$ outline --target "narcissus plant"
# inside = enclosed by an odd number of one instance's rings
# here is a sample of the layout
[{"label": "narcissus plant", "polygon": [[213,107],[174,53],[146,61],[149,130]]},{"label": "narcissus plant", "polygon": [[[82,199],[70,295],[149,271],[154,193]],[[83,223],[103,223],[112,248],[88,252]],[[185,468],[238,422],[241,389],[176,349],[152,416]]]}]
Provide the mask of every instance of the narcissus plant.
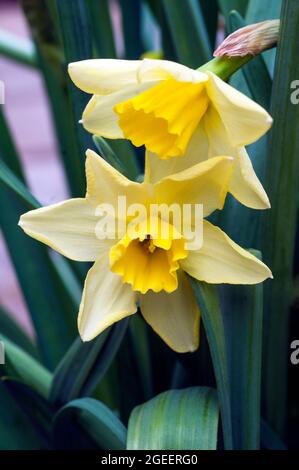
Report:
[{"label": "narcissus plant", "polygon": [[[112,324],[136,312],[139,306],[144,318],[170,347],[179,352],[193,351],[198,347],[200,314],[189,284],[188,274],[199,280],[211,283],[256,284],[271,276],[271,272],[265,264],[235,243],[221,230],[207,221],[203,220],[203,242],[199,249],[188,249],[183,218],[181,228],[157,214],[157,230],[153,230],[148,216],[141,218],[131,231],[132,214],[118,210],[119,197],[126,197],[127,206],[136,207],[137,203],[147,209],[153,204],[170,206],[175,202],[181,209],[185,205],[202,204],[204,217],[223,207],[234,169],[234,159],[229,157],[215,157],[186,170],[166,177],[154,184],[146,182],[141,183],[133,182],[118,172],[93,151],[88,150],[86,163],[87,191],[85,198],[71,199],[61,203],[28,212],[21,217],[20,225],[27,234],[53,248],[73,260],[95,262],[87,275],[79,313],[78,324],[80,335],[84,341],[91,340]],[[166,239],[159,227],[169,228]],[[122,227],[121,232],[115,230],[116,225]],[[105,211],[105,224],[101,216]],[[197,222],[192,218],[191,226]]]},{"label": "narcissus plant", "polygon": [[[168,174],[177,171],[187,168],[203,160],[221,155],[228,155],[234,157],[236,161],[234,174],[230,186],[230,192],[241,202],[249,207],[260,209],[269,208],[269,202],[266,194],[254,171],[250,160],[244,147],[260,138],[271,126],[272,120],[268,113],[259,105],[226,83],[206,68],[202,71],[194,70],[180,64],[168,61],[148,59],[133,61],[106,59],[95,59],[71,63],[69,67],[69,74],[74,83],[82,90],[93,95],[82,115],[82,123],[89,132],[111,139],[128,138],[136,147],[144,145],[154,160],[158,158],[164,160],[161,168]],[[172,157],[180,157],[174,163]]]}]

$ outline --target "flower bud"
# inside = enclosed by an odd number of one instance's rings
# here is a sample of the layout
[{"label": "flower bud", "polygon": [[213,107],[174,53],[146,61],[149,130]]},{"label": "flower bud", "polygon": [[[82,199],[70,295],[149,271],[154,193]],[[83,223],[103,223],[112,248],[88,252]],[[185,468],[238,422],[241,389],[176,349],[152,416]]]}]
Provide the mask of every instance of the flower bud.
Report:
[{"label": "flower bud", "polygon": [[278,20],[268,20],[263,22],[252,24],[237,30],[227,37],[214,52],[214,57],[221,57],[225,56],[230,57],[236,57],[255,56],[275,46],[278,40],[280,21]]}]

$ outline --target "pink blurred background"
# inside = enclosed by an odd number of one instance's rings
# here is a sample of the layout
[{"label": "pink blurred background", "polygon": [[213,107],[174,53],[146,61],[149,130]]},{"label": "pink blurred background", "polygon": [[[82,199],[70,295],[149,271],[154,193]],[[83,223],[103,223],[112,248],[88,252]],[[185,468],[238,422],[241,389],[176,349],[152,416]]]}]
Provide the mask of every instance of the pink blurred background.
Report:
[{"label": "pink blurred background", "polygon": [[[4,111],[22,160],[29,185],[32,192],[43,204],[53,203],[64,199],[67,195],[63,172],[58,159],[54,136],[43,86],[39,73],[28,67],[20,65],[0,56],[0,79],[5,83],[5,100]],[[7,309],[29,334],[33,332],[27,309],[6,249],[1,232],[0,233],[0,304]],[[20,6],[14,0],[1,0],[0,9],[0,28],[23,37],[28,37],[28,30]]]}]

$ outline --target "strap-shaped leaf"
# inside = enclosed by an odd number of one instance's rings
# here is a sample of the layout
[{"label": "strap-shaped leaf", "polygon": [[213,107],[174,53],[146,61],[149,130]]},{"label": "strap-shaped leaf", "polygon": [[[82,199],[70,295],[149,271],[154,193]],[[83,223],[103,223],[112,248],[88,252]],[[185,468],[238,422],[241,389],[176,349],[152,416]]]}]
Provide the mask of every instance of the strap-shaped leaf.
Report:
[{"label": "strap-shaped leaf", "polygon": [[[250,24],[271,19],[278,19],[280,16],[282,0],[261,0],[249,0],[248,5],[247,11],[245,17],[246,23]],[[272,78],[273,74],[276,52],[275,48],[263,54],[263,58],[264,58],[271,76]]]},{"label": "strap-shaped leaf", "polygon": [[261,422],[261,445],[263,449],[270,450],[287,450],[287,446],[283,443],[279,437],[270,427],[263,419]]},{"label": "strap-shaped leaf", "polygon": [[38,65],[44,80],[54,124],[54,127],[59,145],[60,157],[63,164],[68,183],[73,196],[81,197],[84,192],[85,177],[84,166],[84,153],[86,149],[80,150],[78,143],[77,131],[80,127],[77,121],[73,116],[73,111],[67,91],[67,84],[70,83],[66,71],[66,65],[63,61],[63,54],[60,44],[60,36],[64,29],[64,25],[59,32],[58,21],[58,16],[56,10],[56,5],[54,0],[48,2],[37,0],[20,0],[35,44],[38,57]]},{"label": "strap-shaped leaf", "polygon": [[200,5],[206,26],[212,50],[216,49],[215,48],[216,37],[218,26],[218,0],[209,0],[208,2],[205,0],[198,0]]},{"label": "strap-shaped leaf", "polygon": [[25,203],[30,210],[35,209],[40,207],[39,203],[22,182],[10,169],[3,160],[0,160],[0,179],[6,186],[14,191]]},{"label": "strap-shaped leaf", "polygon": [[100,155],[112,166],[120,172],[124,174],[126,176],[128,176],[128,174],[125,167],[123,163],[119,158],[105,139],[99,136],[94,135],[93,138],[94,143]]},{"label": "strap-shaped leaf", "polygon": [[0,54],[19,63],[32,67],[37,67],[37,63],[35,47],[31,40],[21,38],[5,31],[0,30]]},{"label": "strap-shaped leaf", "polygon": [[48,397],[50,385],[52,377],[49,371],[42,366],[39,362],[11,341],[2,335],[1,338],[4,344],[5,358],[5,363],[2,367],[1,377],[6,376],[20,380],[45,398]]},{"label": "strap-shaped leaf", "polygon": [[79,336],[75,341],[67,353],[58,366],[53,378],[50,395],[50,400],[58,406],[64,405],[69,401],[92,393],[111,364],[123,338],[129,321],[125,319],[105,331],[94,340],[90,342],[83,343]]},{"label": "strap-shaped leaf", "polygon": [[142,3],[138,0],[120,0],[120,4],[122,15],[122,25],[124,37],[125,49],[125,57],[128,59],[139,59],[142,54],[144,50],[142,42],[141,29],[141,9]]},{"label": "strap-shaped leaf", "polygon": [[164,392],[147,402],[135,408],[130,417],[128,428],[128,432],[127,449],[158,450],[214,450],[217,446],[217,440],[218,420],[219,414],[217,396],[215,390],[204,387],[194,387],[181,390],[172,390]]},{"label": "strap-shaped leaf", "polygon": [[89,11],[93,37],[95,44],[96,50],[99,58],[116,58],[116,51],[115,47],[113,31],[112,22],[109,9],[109,0],[89,0],[86,4]]},{"label": "strap-shaped leaf", "polygon": [[[263,303],[263,284],[251,286],[226,286],[221,287],[222,308],[224,319],[226,338],[229,374],[230,380],[232,420],[234,445],[234,449],[245,450],[256,450],[260,448],[260,421],[261,407],[260,403],[261,389],[262,345]],[[255,252],[254,254],[260,258],[260,253]]]},{"label": "strap-shaped leaf", "polygon": [[91,398],[82,398],[70,402],[60,410],[56,415],[53,422],[53,432],[54,444],[59,448],[75,449],[82,448],[82,442],[84,448],[98,448],[106,450],[121,450],[125,448],[126,436],[126,429],[113,412],[101,402]]},{"label": "strap-shaped leaf", "polygon": [[196,68],[208,61],[211,57],[211,50],[209,38],[198,0],[185,0],[185,2],[169,0],[162,0],[162,2],[174,45],[179,61],[185,65]]},{"label": "strap-shaped leaf", "polygon": [[[0,417],[1,415],[0,424],[0,450],[38,450],[41,446],[41,441],[29,424],[27,419],[22,412],[2,381],[0,381]],[[25,428],[27,432],[23,432]]]},{"label": "strap-shaped leaf", "polygon": [[51,423],[54,412],[53,408],[45,398],[28,385],[20,380],[14,380],[5,378],[2,382],[9,394],[14,400],[18,407],[27,418],[25,432],[29,427],[29,433],[33,429],[41,442],[40,446],[46,449],[50,448],[51,444],[50,437]]},{"label": "strap-shaped leaf", "polygon": [[270,135],[267,158],[266,173],[266,188],[268,192],[272,207],[264,216],[263,237],[263,256],[267,264],[271,266],[274,279],[265,286],[264,362],[263,379],[265,387],[264,392],[265,418],[269,424],[278,434],[283,433],[286,417],[288,354],[288,337],[289,311],[292,300],[293,279],[292,281],[295,239],[298,207],[299,141],[298,137],[299,121],[298,105],[292,103],[292,94],[291,84],[299,75],[298,47],[297,34],[299,19],[299,2],[295,0],[283,0],[280,40],[278,46],[272,97],[271,113],[274,119],[274,123]]},{"label": "strap-shaped leaf", "polygon": [[190,278],[192,288],[201,312],[201,315],[204,326],[210,349],[217,386],[222,422],[224,443],[226,450],[233,449],[232,421],[231,412],[231,403],[230,399],[231,395],[229,379],[228,360],[225,338],[224,322],[220,307],[218,294],[215,286],[201,282],[199,282],[194,279]]},{"label": "strap-shaped leaf", "polygon": [[219,5],[222,12],[224,16],[226,21],[228,20],[230,12],[234,10],[238,11],[242,16],[245,15],[248,5],[249,0],[218,0]]},{"label": "strap-shaped leaf", "polygon": [[[66,65],[72,62],[92,58],[92,44],[90,18],[87,10],[86,1],[82,0],[56,0],[56,5],[58,13],[61,34]],[[82,156],[82,163],[84,163],[84,156],[87,148],[91,148],[92,142],[90,134],[86,132],[82,126],[78,124],[81,118],[84,109],[88,101],[89,97],[75,86],[70,79],[67,79],[67,85],[72,105],[72,112],[70,117],[73,121],[73,125],[75,128],[75,135],[77,140],[77,144]]]},{"label": "strap-shaped leaf", "polygon": [[0,337],[3,335],[16,344],[36,359],[38,354],[36,348],[31,339],[15,321],[10,313],[9,313],[2,307],[0,307]]}]

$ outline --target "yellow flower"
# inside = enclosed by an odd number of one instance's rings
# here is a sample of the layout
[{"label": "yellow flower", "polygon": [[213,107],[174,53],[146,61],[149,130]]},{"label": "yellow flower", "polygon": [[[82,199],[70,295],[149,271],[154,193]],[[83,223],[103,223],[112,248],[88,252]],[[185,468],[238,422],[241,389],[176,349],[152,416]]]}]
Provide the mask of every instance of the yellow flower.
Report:
[{"label": "yellow flower", "polygon": [[[272,120],[268,113],[260,106],[224,82],[214,74],[207,71],[203,73],[173,62],[147,59],[136,61],[105,59],[78,61],[69,65],[69,74],[75,85],[84,91],[93,95],[83,114],[82,123],[89,132],[111,139],[127,138],[136,146],[144,145],[154,160],[148,165],[154,166],[151,173],[157,172],[159,178],[184,169],[206,159],[221,155],[228,155],[234,157],[236,161],[234,174],[229,191],[242,203],[257,210],[271,207],[268,198],[252,167],[251,162],[244,147],[260,138],[271,126]],[[162,160],[162,166],[157,167],[157,156]]]},{"label": "yellow flower", "polygon": [[[222,231],[207,221],[203,221],[203,245],[198,249],[191,250],[187,247],[183,221],[180,232],[177,224],[158,215],[156,231],[152,229],[147,216],[129,231],[132,214],[119,210],[119,199],[125,196],[127,207],[134,207],[138,203],[147,209],[152,204],[165,204],[169,208],[175,202],[181,209],[187,204],[203,204],[203,217],[223,207],[233,169],[234,161],[229,157],[216,157],[177,174],[169,176],[154,184],[132,182],[114,169],[93,151],[88,150],[86,163],[87,191],[85,198],[72,199],[47,207],[28,212],[21,217],[20,225],[27,234],[53,248],[68,258],[79,261],[95,261],[86,278],[78,320],[79,333],[84,341],[91,340],[112,324],[136,312],[138,304],[145,319],[169,346],[179,352],[193,351],[198,347],[200,315],[186,273],[197,279],[211,283],[255,284],[272,276],[267,266],[236,244]],[[162,228],[168,228],[168,239],[161,236]],[[115,227],[116,221],[120,231],[115,238]],[[192,226],[196,223],[193,217]]]}]

